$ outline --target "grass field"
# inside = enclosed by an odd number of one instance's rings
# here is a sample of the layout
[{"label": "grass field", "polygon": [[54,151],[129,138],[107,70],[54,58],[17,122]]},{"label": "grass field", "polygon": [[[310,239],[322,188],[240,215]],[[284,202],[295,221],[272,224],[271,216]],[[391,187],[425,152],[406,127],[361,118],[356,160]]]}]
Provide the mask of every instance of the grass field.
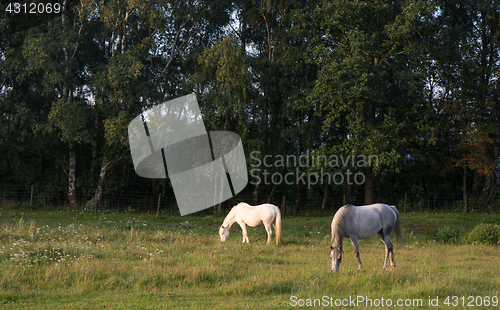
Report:
[{"label": "grass field", "polygon": [[[283,219],[283,244],[278,247],[264,244],[267,237],[263,227],[249,228],[250,244],[241,244],[241,229],[235,223],[227,243],[220,243],[217,231],[224,217],[171,217],[159,215],[107,212],[93,213],[81,210],[23,210],[0,207],[0,308],[11,309],[264,309],[305,308],[309,305],[336,308],[342,304],[355,308],[406,309],[446,308],[459,309],[471,304],[480,309],[498,308],[500,293],[500,250],[498,246],[465,243],[465,235],[479,223],[500,223],[500,215],[402,213],[404,243],[395,251],[396,269],[382,271],[384,246],[377,238],[360,241],[360,254],[364,267],[359,272],[349,239],[344,241],[345,255],[338,274],[330,273],[329,248],[331,217],[296,217]],[[453,240],[443,240],[436,237],[444,227],[460,232],[461,236]],[[192,226],[180,226],[187,220]]]}]

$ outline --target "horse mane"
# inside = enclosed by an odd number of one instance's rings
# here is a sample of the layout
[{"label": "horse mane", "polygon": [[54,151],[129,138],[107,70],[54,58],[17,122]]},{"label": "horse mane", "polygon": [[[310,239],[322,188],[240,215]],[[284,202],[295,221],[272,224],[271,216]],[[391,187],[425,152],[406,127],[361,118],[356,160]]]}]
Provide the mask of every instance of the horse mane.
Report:
[{"label": "horse mane", "polygon": [[345,220],[350,211],[353,206],[348,204],[339,209],[336,213],[334,217],[335,222],[333,223],[331,241],[331,246],[333,247],[338,246],[342,252],[342,243],[346,226]]}]

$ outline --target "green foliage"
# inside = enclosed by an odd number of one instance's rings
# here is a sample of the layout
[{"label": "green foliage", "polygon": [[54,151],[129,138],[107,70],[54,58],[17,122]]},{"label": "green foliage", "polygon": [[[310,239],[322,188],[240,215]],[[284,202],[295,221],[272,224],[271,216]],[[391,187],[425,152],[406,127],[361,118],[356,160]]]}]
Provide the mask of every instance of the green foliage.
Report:
[{"label": "green foliage", "polygon": [[434,234],[433,239],[438,242],[442,242],[446,244],[449,243],[456,243],[459,241],[463,234],[462,230],[458,228],[448,227],[445,227],[441,228]]},{"label": "green foliage", "polygon": [[[328,154],[352,154],[365,156],[376,155],[380,161],[379,165],[363,170],[367,183],[371,185],[375,175],[395,173],[399,176],[407,154],[416,155],[416,149],[425,148],[436,143],[436,131],[439,124],[433,121],[435,112],[422,105],[423,100],[424,75],[428,61],[428,54],[422,52],[429,42],[427,36],[431,34],[429,24],[434,8],[425,1],[409,2],[399,2],[395,5],[374,1],[336,1],[322,4],[314,9],[307,7],[296,15],[299,21],[293,30],[299,37],[305,36],[311,39],[315,44],[310,47],[304,58],[317,64],[320,69],[313,88],[308,94],[308,100],[313,103],[316,113],[324,114],[322,134],[331,138],[331,143],[321,144],[322,152]],[[371,195],[374,188],[365,187],[365,193]]]},{"label": "green foliage", "polygon": [[500,225],[496,224],[488,224],[484,223],[480,224],[476,227],[468,234],[467,239],[467,243],[480,243],[490,245],[499,245],[500,237]]},{"label": "green foliage", "polygon": [[128,147],[128,133],[127,129],[129,124],[132,119],[130,115],[122,112],[113,118],[107,118],[104,122],[104,126],[105,134],[104,136],[107,142],[111,146],[115,146]]},{"label": "green foliage", "polygon": [[32,209],[29,203],[24,202],[20,202],[15,204],[11,207],[14,209],[26,210],[30,210]]},{"label": "green foliage", "polygon": [[[486,214],[490,213],[495,212],[495,208],[490,205],[486,199],[482,197],[478,198],[473,197],[467,199],[467,213]],[[464,200],[458,200],[453,203],[451,207],[450,211],[457,212],[464,212]]]},{"label": "green foliage", "polygon": [[64,99],[59,99],[53,103],[48,116],[48,120],[49,132],[58,128],[57,132],[61,135],[61,141],[66,142],[75,143],[73,142],[90,144],[92,142],[91,125],[91,120],[93,115],[92,108],[83,101],[76,101],[69,102]]},{"label": "green foliage", "polygon": [[244,134],[248,130],[245,123],[248,122],[248,118],[245,114],[245,107],[247,104],[247,91],[251,78],[246,65],[245,56],[241,48],[235,39],[231,37],[227,37],[223,40],[218,42],[212,47],[204,50],[198,57],[198,63],[201,68],[201,72],[192,75],[192,81],[202,89],[201,94],[201,103],[204,115],[204,120],[209,128],[213,128],[227,130],[236,130]]},{"label": "green foliage", "polygon": [[[389,192],[394,201],[415,187],[422,188],[421,201],[430,201],[437,191],[456,197],[458,189],[470,195],[468,210],[472,212],[497,212],[499,207],[498,155],[500,148],[499,101],[499,3],[484,0],[414,1],[306,1],[286,0],[254,2],[248,0],[228,1],[135,0],[119,1],[68,1],[62,14],[9,14],[4,10],[9,3],[0,2],[0,144],[0,183],[20,185],[38,184],[64,186],[68,179],[78,187],[109,183],[122,190],[168,191],[156,181],[141,179],[133,173],[126,130],[129,121],[146,109],[170,99],[196,91],[207,130],[231,130],[241,135],[247,156],[253,151],[261,151],[261,156],[313,154],[329,156],[376,155],[380,165],[354,168],[365,174],[367,185],[316,185],[307,190],[296,184],[247,186],[259,202],[290,195],[298,210],[303,210],[322,193],[324,198],[354,196],[361,201],[367,189],[380,197]],[[456,187],[457,179],[465,180],[465,188]],[[341,167],[327,172],[344,172],[347,167]],[[309,167],[299,172],[320,172]],[[270,172],[288,173],[278,168]],[[79,192],[96,190],[77,188]],[[456,202],[457,211],[464,209]],[[169,188],[168,180],[161,185]]]}]

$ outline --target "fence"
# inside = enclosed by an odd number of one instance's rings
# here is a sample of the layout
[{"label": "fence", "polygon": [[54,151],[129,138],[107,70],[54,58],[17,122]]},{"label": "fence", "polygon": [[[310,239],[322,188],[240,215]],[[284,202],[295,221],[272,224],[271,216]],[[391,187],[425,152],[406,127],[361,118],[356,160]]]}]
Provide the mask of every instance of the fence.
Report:
[{"label": "fence", "polygon": [[[344,194],[330,196],[324,203],[322,195],[312,194],[308,195],[305,208],[299,206],[297,195],[275,195],[267,198],[263,201],[256,202],[252,194],[239,194],[234,197],[218,205],[200,212],[201,215],[216,213],[224,214],[236,204],[243,201],[253,204],[269,202],[280,207],[284,216],[288,216],[301,214],[306,215],[333,215],[338,208],[347,203],[356,203],[356,199],[350,199]],[[104,190],[99,206],[99,210],[113,210],[132,212],[145,212],[178,215],[179,210],[173,193],[143,192],[119,190]],[[53,208],[69,207],[67,188],[57,187],[23,186],[2,186],[0,190],[0,204],[21,208],[38,208],[42,207]],[[398,195],[375,195],[375,201],[396,205],[401,212],[444,211],[463,211],[463,201],[461,195],[456,193],[452,194],[441,193],[435,194],[409,193],[403,193]],[[78,205],[82,206],[93,197],[96,188],[79,188],[77,192]],[[474,211],[474,206],[469,206],[468,211]],[[485,210],[475,210],[480,212]]]}]

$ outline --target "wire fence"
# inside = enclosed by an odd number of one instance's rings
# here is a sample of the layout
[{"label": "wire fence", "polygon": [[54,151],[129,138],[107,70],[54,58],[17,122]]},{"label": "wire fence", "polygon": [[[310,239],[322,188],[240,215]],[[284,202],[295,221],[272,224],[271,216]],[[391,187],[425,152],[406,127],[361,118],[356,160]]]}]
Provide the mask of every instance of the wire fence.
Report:
[{"label": "wire fence", "polygon": [[[249,194],[239,194],[220,204],[199,212],[200,215],[213,214],[225,214],[236,204],[243,201],[250,204],[269,203],[279,206],[284,217],[296,215],[333,215],[339,208],[347,203],[360,204],[354,197],[348,197],[344,194],[332,195],[326,198],[317,194],[311,194],[306,197],[306,201],[299,202],[298,195],[275,195],[265,198],[265,201],[256,201],[251,193]],[[129,191],[112,189],[114,190],[103,190],[98,210],[115,210],[127,212],[146,212],[159,214],[180,215],[174,193],[168,193]],[[0,186],[0,203],[11,208],[59,208],[70,207],[66,188],[58,187],[26,186]],[[375,195],[375,202],[381,202],[397,206],[400,212],[449,211],[464,211],[464,201],[460,194],[439,193],[435,194],[411,193],[403,193],[396,195]],[[77,192],[77,206],[82,207],[94,196],[95,188],[79,188]],[[498,212],[499,207],[486,206],[469,199],[468,212]]]}]

